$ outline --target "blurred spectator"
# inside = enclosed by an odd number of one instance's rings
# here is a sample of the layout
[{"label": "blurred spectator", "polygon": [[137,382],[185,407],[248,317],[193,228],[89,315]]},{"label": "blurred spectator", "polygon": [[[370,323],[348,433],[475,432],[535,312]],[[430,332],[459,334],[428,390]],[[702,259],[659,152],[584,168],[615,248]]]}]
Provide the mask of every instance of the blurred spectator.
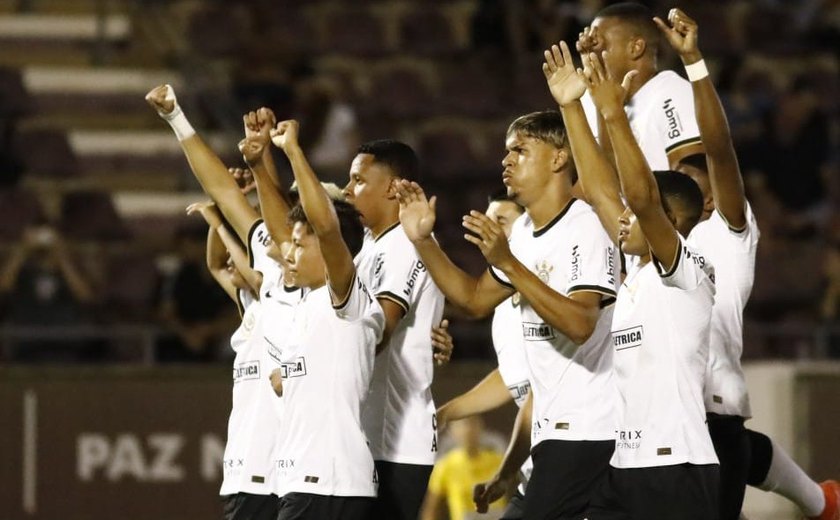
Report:
[{"label": "blurred spectator", "polygon": [[[53,227],[47,225],[27,229],[20,240],[15,243],[0,270],[0,292],[3,302],[4,324],[41,327],[48,331],[51,326],[77,327],[94,324],[94,306],[97,301],[99,291],[92,277],[82,269],[73,250],[72,244]],[[27,361],[45,360],[56,361],[89,361],[101,358],[103,354],[103,343],[98,341],[74,340],[71,335],[60,339],[26,339],[14,342],[19,347],[14,356],[16,360]]]},{"label": "blurred spectator", "polygon": [[505,498],[491,504],[490,515],[477,515],[473,501],[473,489],[476,484],[490,480],[501,464],[503,456],[501,452],[483,444],[483,420],[478,415],[453,422],[450,426],[452,436],[457,443],[456,447],[437,461],[432,472],[420,516],[421,520],[441,520],[445,518],[452,520],[461,520],[477,518],[497,518],[506,504]]},{"label": "blurred spectator", "polygon": [[220,348],[236,326],[236,308],[211,276],[206,265],[205,248],[206,230],[185,225],[179,232],[177,256],[165,261],[164,276],[159,306],[159,318],[165,334],[158,341],[156,359],[163,362],[208,362],[218,360]]},{"label": "blurred spectator", "polygon": [[308,155],[313,166],[319,174],[323,172],[344,177],[360,143],[356,114],[352,106],[341,98],[337,83],[324,78],[312,78],[298,84],[296,99],[296,118],[301,121],[301,145],[308,151]]}]

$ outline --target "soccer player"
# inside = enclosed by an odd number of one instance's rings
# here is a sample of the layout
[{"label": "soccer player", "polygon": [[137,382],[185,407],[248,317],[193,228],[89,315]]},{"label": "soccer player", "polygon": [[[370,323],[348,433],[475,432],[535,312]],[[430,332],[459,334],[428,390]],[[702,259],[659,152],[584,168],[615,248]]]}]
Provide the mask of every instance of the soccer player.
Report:
[{"label": "soccer player", "polygon": [[[495,308],[492,324],[492,339],[499,366],[470,390],[454,398],[440,407],[437,412],[437,425],[441,431],[452,421],[484,413],[497,408],[513,400],[518,407],[523,406],[530,391],[530,386],[527,361],[525,354],[520,313],[520,296],[516,293]],[[486,215],[503,229],[505,236],[510,236],[514,221],[522,215],[523,208],[510,199],[505,190],[490,197]],[[529,458],[520,469],[521,481],[501,518],[505,520],[517,520],[523,518],[524,510],[524,497],[528,480],[533,465]]]},{"label": "soccer player", "polygon": [[[703,152],[696,123],[691,85],[673,71],[660,71],[657,64],[660,36],[649,9],[637,3],[625,2],[609,6],[598,12],[591,24],[580,36],[577,46],[581,53],[595,52],[603,55],[604,65],[614,78],[623,78],[631,69],[638,72],[628,87],[626,110],[633,131],[649,165],[652,170],[667,170],[675,168],[686,157]],[[590,125],[598,140],[605,144],[608,136],[599,134],[596,110],[588,94],[583,102]]]},{"label": "soccer player", "polygon": [[366,229],[364,246],[356,259],[359,274],[381,305],[386,320],[383,338],[377,349],[372,383],[363,408],[362,419],[379,477],[379,490],[374,513],[377,518],[415,520],[421,507],[437,452],[437,433],[435,423],[435,406],[431,391],[434,369],[430,330],[439,323],[443,312],[444,299],[399,222],[399,204],[395,197],[396,184],[402,179],[418,180],[418,160],[410,146],[396,140],[378,140],[362,144],[350,167],[349,181],[344,190],[346,200],[358,210]]},{"label": "soccer player", "polygon": [[299,190],[300,202],[288,216],[293,223],[292,245],[286,257],[297,286],[309,289],[296,308],[291,326],[280,351],[281,369],[273,374],[275,388],[282,394],[283,412],[278,433],[279,443],[275,457],[281,462],[275,479],[280,500],[277,519],[370,519],[377,488],[377,476],[361,423],[361,407],[370,385],[376,346],[382,338],[385,318],[379,303],[372,297],[354,266],[353,255],[361,249],[364,231],[358,212],[348,204],[331,200],[311,169],[298,143],[298,126],[296,121],[284,121],[272,133],[272,140],[289,158]]},{"label": "soccer player", "polygon": [[[545,52],[544,70],[551,93],[560,106],[566,122],[582,188],[625,255],[636,256],[619,291],[612,326],[615,371],[619,396],[619,421],[609,475],[602,483],[586,516],[590,519],[716,519],[718,508],[718,463],[705,421],[703,391],[712,307],[714,302],[714,268],[700,253],[688,246],[683,238],[699,220],[702,210],[702,195],[696,184],[686,177],[666,172],[652,173],[633,135],[622,103],[633,74],[626,75],[623,86],[614,81],[594,53],[585,56],[585,73],[576,72],[568,47],[564,42]],[[588,88],[603,120],[615,153],[621,192],[628,206],[623,205],[613,170],[593,138],[579,99]]]},{"label": "soccer player", "polygon": [[608,333],[616,284],[617,252],[589,205],[571,196],[574,169],[560,114],[554,110],[529,114],[516,119],[508,128],[502,178],[510,197],[525,208],[526,214],[514,223],[509,243],[501,227],[484,214],[474,210],[464,217],[465,239],[476,245],[492,267],[476,280],[453,264],[432,237],[436,198],[428,200],[418,184],[400,181],[400,220],[438,286],[454,304],[476,316],[485,316],[517,291],[521,294],[522,330],[532,392],[518,415],[514,433],[499,474],[486,485],[481,485],[475,498],[480,512],[506,491],[527,458],[530,444],[534,466],[526,494],[526,518],[575,518],[588,506],[590,486],[605,472],[614,444],[614,391]]},{"label": "soccer player", "polygon": [[[268,373],[264,369],[268,364],[268,351],[262,334],[252,332],[248,341],[238,348],[233,366],[233,399],[224,458],[224,475],[221,489],[226,519],[273,519],[276,514],[277,497],[273,495],[271,454],[274,446],[275,434],[279,427]],[[180,107],[170,86],[162,85],[149,92],[145,99],[173,129],[196,177],[243,243],[247,244],[250,266],[262,275],[259,297],[262,310],[255,318],[260,322],[269,312],[273,293],[278,294],[276,287],[282,278],[281,265],[269,256],[273,245],[264,222],[250,205],[223,163],[195,132]],[[261,324],[256,323],[253,330],[262,331]]]},{"label": "soccer player", "polygon": [[[763,434],[747,430],[743,424],[751,415],[748,392],[740,360],[743,348],[743,311],[753,285],[756,249],[760,233],[750,206],[747,200],[726,117],[698,46],[698,27],[696,22],[679,9],[672,9],[669,14],[669,25],[659,18],[654,19],[667,40],[680,56],[692,85],[699,129],[705,151],[704,164],[683,164],[679,169],[697,182],[714,212],[696,227],[689,238],[704,251],[716,269],[716,292],[710,340],[710,354],[705,391],[708,425],[721,465],[720,520],[738,520],[751,467],[763,467],[764,478],[754,478],[758,487],[781,494],[797,503],[808,517],[820,519],[839,519],[840,486],[833,480],[817,485],[779,447]],[[773,472],[769,483],[767,478],[772,467]]]}]

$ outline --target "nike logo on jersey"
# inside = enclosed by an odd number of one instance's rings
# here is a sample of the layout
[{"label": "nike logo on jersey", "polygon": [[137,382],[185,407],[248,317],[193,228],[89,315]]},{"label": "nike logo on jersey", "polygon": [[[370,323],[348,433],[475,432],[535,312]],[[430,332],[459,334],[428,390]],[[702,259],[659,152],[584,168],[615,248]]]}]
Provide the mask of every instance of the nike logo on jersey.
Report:
[{"label": "nike logo on jersey", "polygon": [[612,332],[613,341],[616,351],[620,351],[641,346],[643,339],[643,326],[638,326],[636,327],[630,328]]}]

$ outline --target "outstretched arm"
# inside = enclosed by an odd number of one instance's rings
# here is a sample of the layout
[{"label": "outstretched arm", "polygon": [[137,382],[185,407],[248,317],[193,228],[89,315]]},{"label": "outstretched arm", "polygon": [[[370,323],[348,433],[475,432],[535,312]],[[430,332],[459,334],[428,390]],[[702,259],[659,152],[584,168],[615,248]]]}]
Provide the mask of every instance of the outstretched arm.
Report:
[{"label": "outstretched arm", "polygon": [[551,94],[560,107],[563,117],[578,175],[578,179],[588,202],[596,212],[609,237],[616,243],[618,232],[618,218],[625,209],[620,197],[620,184],[613,165],[598,144],[587,121],[580,99],[586,89],[586,82],[581,70],[575,68],[567,43],[561,41],[559,45],[554,45],[551,49],[544,52],[545,60],[543,69]]},{"label": "outstretched arm", "polygon": [[238,303],[236,288],[231,292],[225,284],[230,282],[230,278],[226,275],[228,254],[234,265],[253,292],[258,295],[263,275],[250,267],[247,253],[241,244],[226,227],[217,206],[211,201],[190,204],[186,211],[189,216],[198,211],[210,228],[207,241],[207,264],[209,270],[216,280],[231,297]]},{"label": "outstretched arm", "polygon": [[243,117],[246,130],[246,138],[238,145],[245,161],[251,170],[256,183],[262,216],[270,234],[277,244],[291,240],[291,230],[286,219],[291,208],[288,200],[283,193],[270,151],[270,131],[274,124],[275,118],[273,112],[266,108],[261,108],[256,112],[251,112]]},{"label": "outstretched arm", "polygon": [[342,236],[339,221],[332,202],[311,168],[298,143],[298,122],[292,120],[278,123],[277,128],[271,131],[271,138],[274,144],[282,149],[290,161],[300,194],[300,203],[306,215],[307,219],[317,238],[326,267],[329,285],[335,301],[343,301],[349,293],[355,274],[355,269],[352,256]]},{"label": "outstretched arm", "polygon": [[735,229],[743,229],[746,225],[745,205],[746,201],[743,182],[732,140],[727,118],[698,46],[698,24],[680,10],[674,7],[669,14],[670,28],[658,16],[654,20],[666,38],[679,55],[687,70],[693,71],[690,77],[694,98],[696,116],[701,138],[705,149],[710,183],[716,208],[729,225]]},{"label": "outstretched arm", "polygon": [[476,485],[474,489],[473,498],[479,513],[486,513],[490,504],[505,494],[515,479],[520,468],[527,459],[530,453],[533,398],[533,393],[530,393],[525,403],[519,410],[508,447],[501,465],[497,473],[489,482]]},{"label": "outstretched arm", "polygon": [[146,95],[146,100],[173,128],[194,174],[204,190],[219,207],[227,220],[232,226],[243,243],[248,243],[248,233],[259,216],[241,192],[236,182],[229,174],[227,168],[219,158],[195,132],[190,125],[178,104],[171,86],[163,85],[155,88]]},{"label": "outstretched arm", "polygon": [[427,200],[425,193],[417,183],[402,180],[397,184],[396,195],[400,203],[399,218],[405,232],[413,244],[436,284],[450,301],[458,307],[465,310],[473,317],[479,318],[489,315],[497,305],[513,294],[514,290],[499,283],[487,271],[480,277],[476,279],[455,265],[441,248],[432,235],[434,225],[436,197]]},{"label": "outstretched arm", "polygon": [[512,397],[497,368],[490,373],[472,388],[466,392],[452,399],[437,409],[437,422],[439,430],[444,430],[449,422],[480,414],[498,408],[511,401]]},{"label": "outstretched arm", "polygon": [[668,271],[673,266],[679,252],[679,238],[661,203],[657,183],[633,134],[623,107],[625,89],[605,71],[598,55],[592,53],[584,58],[584,73],[595,104],[603,116],[614,150],[622,192],[627,200],[627,204],[638,219],[653,254]]}]

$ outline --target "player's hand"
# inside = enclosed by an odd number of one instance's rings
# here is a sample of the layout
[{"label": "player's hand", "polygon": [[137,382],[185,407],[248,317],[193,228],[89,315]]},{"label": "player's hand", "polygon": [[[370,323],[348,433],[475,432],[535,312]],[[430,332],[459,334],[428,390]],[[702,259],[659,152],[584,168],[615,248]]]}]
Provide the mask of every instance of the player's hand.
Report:
[{"label": "player's hand", "polygon": [[510,486],[510,482],[497,474],[490,481],[475,485],[473,492],[473,500],[476,506],[476,512],[483,514],[487,512],[490,504],[503,497],[507,492]]},{"label": "player's hand", "polygon": [[698,47],[698,27],[697,23],[678,8],[674,8],[669,11],[668,19],[670,27],[660,17],[654,17],[654,21],[668,42],[680,56],[684,62],[692,63],[700,60],[700,53]]},{"label": "player's hand", "polygon": [[623,113],[625,103],[631,83],[639,72],[635,70],[628,71],[620,85],[606,69],[603,64],[600,56],[594,53],[581,56],[585,67],[583,72],[590,93],[594,103],[604,118],[608,120],[616,116],[619,112]]},{"label": "player's hand", "polygon": [[250,166],[253,167],[260,162],[267,147],[268,139],[263,140],[260,135],[254,135],[256,136],[247,137],[238,143],[238,147],[243,156],[244,161]]},{"label": "player's hand", "polygon": [[252,173],[249,169],[237,168],[228,168],[228,171],[237,183],[242,194],[246,195],[255,189],[256,189],[256,184]]},{"label": "player's hand", "polygon": [[463,217],[462,226],[471,233],[464,234],[464,238],[478,247],[489,264],[504,271],[511,267],[514,259],[509,247],[508,239],[500,225],[479,211],[472,210],[469,215]]},{"label": "player's hand", "polygon": [[270,137],[270,131],[276,124],[276,117],[272,110],[266,107],[260,107],[257,111],[253,111],[243,116],[244,129],[246,138],[258,135],[263,136],[267,141]]},{"label": "player's hand", "polygon": [[175,108],[175,100],[174,95],[168,97],[167,94],[172,87],[168,85],[161,85],[151,90],[145,97],[146,102],[162,116],[172,113]]},{"label": "player's hand", "polygon": [[568,104],[579,100],[583,95],[587,87],[582,71],[575,68],[568,45],[563,41],[556,45],[544,51],[545,62],[541,66],[547,81],[550,92],[557,103],[562,107]]},{"label": "player's hand", "polygon": [[221,213],[216,205],[213,201],[207,200],[209,201],[197,202],[189,205],[186,209],[187,214],[191,215],[197,212],[201,214],[210,227],[216,228],[224,224],[223,223]]},{"label": "player's hand", "polygon": [[273,389],[275,393],[278,397],[282,397],[283,393],[282,382],[281,370],[278,368],[273,370],[270,374],[270,382]]},{"label": "player's hand", "polygon": [[297,121],[293,120],[288,120],[277,123],[276,128],[270,129],[270,137],[275,146],[280,148],[287,153],[298,146],[298,135],[299,125]]},{"label": "player's hand", "polygon": [[576,50],[581,54],[587,54],[591,52],[601,51],[599,35],[597,33],[597,29],[587,26],[579,33],[579,37],[576,43]]},{"label": "player's hand", "polygon": [[449,362],[454,348],[453,337],[448,333],[449,320],[443,319],[438,326],[432,327],[431,336],[433,351],[433,357],[437,365],[441,366]]},{"label": "player's hand", "polygon": [[436,199],[434,195],[428,201],[422,188],[416,183],[401,179],[396,185],[395,195],[400,205],[399,218],[405,232],[409,239],[413,242],[417,242],[431,238],[436,217],[435,213]]}]

